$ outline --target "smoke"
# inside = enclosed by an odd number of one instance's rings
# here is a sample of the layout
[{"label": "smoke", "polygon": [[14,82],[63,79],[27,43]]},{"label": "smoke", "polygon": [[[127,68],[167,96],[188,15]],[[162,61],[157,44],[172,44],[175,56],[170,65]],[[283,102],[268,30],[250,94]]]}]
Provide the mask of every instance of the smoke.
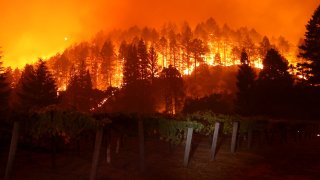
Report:
[{"label": "smoke", "polygon": [[26,1],[12,0],[10,1],[0,1],[0,8],[1,24],[0,44],[5,65],[9,65],[15,67],[21,67],[26,63],[30,63],[36,61],[38,57],[49,57],[62,50],[73,43],[88,39],[100,30],[110,30],[114,28],[126,28],[133,25],[159,27],[166,22],[176,22],[177,24],[187,21],[192,25],[212,17],[221,25],[227,23],[230,27],[237,28],[241,26],[245,26],[256,29],[260,33],[270,36],[278,36],[282,35],[294,44],[302,37],[305,30],[305,25],[315,9],[318,5],[317,1],[286,0],[267,0],[263,1],[249,0],[156,0],[152,1],[148,0],[119,0],[115,1],[109,0],[97,0],[93,1],[87,0],[80,1],[76,0],[58,0],[54,1],[44,0],[32,0]]}]

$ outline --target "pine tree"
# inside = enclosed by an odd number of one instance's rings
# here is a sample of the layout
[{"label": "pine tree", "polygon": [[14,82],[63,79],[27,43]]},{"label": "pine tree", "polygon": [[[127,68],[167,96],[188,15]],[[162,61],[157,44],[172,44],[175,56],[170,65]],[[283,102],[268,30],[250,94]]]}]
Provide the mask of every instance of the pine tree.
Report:
[{"label": "pine tree", "polygon": [[0,60],[0,117],[1,115],[0,120],[1,120],[3,116],[4,118],[4,114],[7,110],[9,106],[8,107],[8,103],[10,92],[11,91],[9,82],[7,80],[7,75],[2,66],[2,62]]},{"label": "pine tree", "polygon": [[247,53],[246,53],[244,49],[241,54],[241,65],[239,65],[239,68],[237,76],[237,87],[238,89],[236,103],[236,112],[243,115],[250,115],[254,114],[254,91],[255,81],[256,75],[253,69],[249,66],[250,62],[249,62]]},{"label": "pine tree", "polygon": [[82,61],[80,68],[77,73],[74,73],[71,77],[66,90],[65,94],[63,98],[63,103],[65,106],[73,108],[79,111],[86,112],[90,110],[92,103],[91,104],[92,94],[92,84],[91,77],[89,71],[87,71],[85,66],[82,64],[84,64]]},{"label": "pine tree", "polygon": [[139,79],[144,80],[146,80],[150,75],[149,71],[148,73],[149,66],[148,59],[148,55],[147,48],[145,42],[141,39],[138,44],[137,52],[137,56],[139,60],[139,66],[138,64],[139,72],[140,76]]},{"label": "pine tree", "polygon": [[139,61],[137,53],[137,49],[135,45],[131,44],[129,46],[128,44],[126,55],[124,58],[123,77],[123,86],[125,86],[129,85],[134,82],[138,80],[140,76],[139,67]]},{"label": "pine tree", "polygon": [[54,74],[58,87],[61,87],[66,85],[68,77],[68,71],[69,71],[72,64],[68,58],[65,53],[61,55],[59,55],[57,56],[54,62],[53,66]]},{"label": "pine tree", "polygon": [[162,56],[162,67],[165,67],[166,65],[167,56],[168,42],[166,38],[165,37],[161,37],[159,40],[158,45],[157,43],[157,48],[161,54]]},{"label": "pine tree", "polygon": [[308,82],[312,85],[316,85],[320,83],[320,6],[318,6],[311,18],[306,26],[306,31],[305,35],[304,44],[303,44],[299,47],[301,51],[299,55],[299,56],[304,58],[307,62],[306,63],[302,65],[306,70],[304,71],[308,74],[307,77],[309,77]]},{"label": "pine tree", "polygon": [[158,57],[154,47],[152,45],[149,50],[149,56],[148,61],[149,59],[149,66],[148,66],[150,74],[151,84],[154,82],[155,77],[157,77],[159,72],[158,61]]},{"label": "pine tree", "polygon": [[260,72],[259,76],[259,80],[264,82],[266,83],[270,83],[274,85],[279,85],[279,87],[285,87],[292,86],[292,78],[288,71],[288,62],[284,57],[280,55],[278,51],[272,48],[267,52],[267,54],[263,62],[263,70]]},{"label": "pine tree", "polygon": [[194,39],[191,44],[191,50],[193,54],[194,62],[194,70],[195,78],[196,80],[197,69],[197,65],[198,63],[202,63],[203,62],[203,58],[201,56],[205,54],[208,50],[208,48],[204,43],[202,40],[198,39]]},{"label": "pine tree", "polygon": [[259,44],[259,54],[261,58],[264,58],[266,55],[269,49],[271,49],[271,45],[269,40],[268,37],[264,36],[262,40]]},{"label": "pine tree", "polygon": [[288,62],[285,58],[281,56],[277,50],[271,48],[267,53],[266,57],[263,61],[263,68],[260,73],[257,82],[257,90],[259,102],[259,109],[260,113],[278,116],[286,112],[287,104],[291,98],[290,95],[293,85],[293,80],[291,76],[288,71]]},{"label": "pine tree", "polygon": [[145,44],[144,44],[143,40],[138,40],[138,49],[133,43],[127,46],[127,51],[124,58],[123,86],[124,99],[123,100],[124,111],[130,112],[141,113],[152,112],[154,108],[153,109],[154,104],[151,95],[151,85],[148,79],[150,76],[149,68],[148,55]]},{"label": "pine tree", "polygon": [[57,103],[57,88],[54,80],[46,65],[46,63],[40,59],[38,62],[37,68],[34,70],[33,66],[27,64],[23,72],[17,88],[17,92],[19,99],[19,103],[18,108],[23,111],[31,109],[35,109],[45,107]]},{"label": "pine tree", "polygon": [[191,49],[192,45],[193,33],[188,23],[184,23],[182,28],[181,39],[181,46],[183,50],[183,61],[184,65],[186,65],[188,72],[186,73],[191,74],[190,69],[191,61],[190,63],[191,55]]},{"label": "pine tree", "polygon": [[165,112],[172,115],[175,114],[182,109],[182,102],[185,94],[184,93],[184,85],[182,77],[178,70],[171,65],[170,64],[168,68],[164,68],[161,73],[160,78],[162,82],[162,87],[163,95],[165,102]]},{"label": "pine tree", "polygon": [[101,70],[102,68],[101,72],[104,76],[104,80],[107,82],[107,86],[112,86],[112,75],[114,71],[115,65],[115,58],[114,47],[111,41],[110,40],[106,40],[101,50],[101,55],[103,60]]}]

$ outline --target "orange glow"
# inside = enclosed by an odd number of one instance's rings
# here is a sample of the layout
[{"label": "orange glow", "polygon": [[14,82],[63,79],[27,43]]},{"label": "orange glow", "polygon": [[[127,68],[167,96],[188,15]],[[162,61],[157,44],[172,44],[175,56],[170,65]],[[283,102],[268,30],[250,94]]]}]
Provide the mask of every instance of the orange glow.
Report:
[{"label": "orange glow", "polygon": [[282,35],[295,45],[300,37],[302,37],[305,30],[305,25],[318,4],[318,1],[285,0],[281,1],[275,0],[255,1],[257,0],[219,0],[215,1],[203,0],[198,1],[192,0],[177,0],[179,1],[159,0],[152,1],[142,0],[133,1],[125,0],[114,1],[108,0],[85,1],[69,0],[44,1],[32,0],[26,1],[14,0],[9,1],[0,1],[0,8],[1,24],[0,43],[3,53],[4,66],[21,67],[28,63],[34,62],[40,57],[44,58],[49,57],[61,51],[73,43],[88,39],[94,34],[101,30],[109,30],[115,28],[126,28],[133,25],[159,27],[168,20],[179,23],[186,20],[193,26],[197,23],[209,17],[213,17],[221,24],[226,23],[235,28],[242,26],[246,26],[254,28],[259,32],[270,37]]}]

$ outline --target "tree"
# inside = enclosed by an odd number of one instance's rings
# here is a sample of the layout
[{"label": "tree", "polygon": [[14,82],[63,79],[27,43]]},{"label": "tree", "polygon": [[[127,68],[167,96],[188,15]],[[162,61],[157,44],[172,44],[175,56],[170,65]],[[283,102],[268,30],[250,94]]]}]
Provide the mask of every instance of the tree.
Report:
[{"label": "tree", "polygon": [[243,48],[241,55],[241,65],[239,65],[239,68],[237,76],[237,86],[238,90],[235,103],[236,107],[236,112],[242,115],[252,115],[254,112],[254,93],[255,81],[256,75],[254,71],[250,66],[250,63],[246,52]]},{"label": "tree", "polygon": [[175,31],[173,30],[175,29],[170,29],[169,33],[168,31],[169,41],[169,49],[170,53],[169,51],[170,57],[170,64],[174,66],[175,68],[178,64],[177,65],[179,50],[177,39],[177,35]]},{"label": "tree", "polygon": [[154,108],[153,107],[153,103],[151,95],[151,87],[150,83],[148,79],[149,69],[148,55],[145,44],[142,39],[138,43],[138,48],[132,43],[127,46],[127,52],[124,58],[123,77],[123,89],[122,87],[123,96],[122,103],[123,107],[123,111],[130,112],[139,113],[143,113],[152,112]]},{"label": "tree", "polygon": [[148,56],[147,48],[145,42],[141,39],[140,38],[138,45],[137,52],[137,56],[139,60],[138,63],[139,73],[140,75],[139,79],[145,80],[146,79],[149,77],[150,77],[150,72],[148,71],[149,67]]},{"label": "tree", "polygon": [[249,61],[250,59],[254,59],[253,58],[256,54],[256,49],[255,45],[253,41],[250,37],[249,35],[246,35],[243,40],[242,45],[244,49],[246,49],[248,56]]},{"label": "tree", "polygon": [[309,75],[310,73],[310,79],[309,77],[308,82],[312,85],[316,85],[320,83],[320,50],[319,52],[320,46],[320,6],[318,6],[311,18],[306,26],[306,31],[304,40],[304,44],[303,44],[298,48],[302,51],[298,55],[306,60],[306,62],[305,67],[308,72]]},{"label": "tree", "polygon": [[10,85],[7,79],[7,74],[2,66],[2,62],[0,60],[0,121],[9,107],[8,103],[10,92],[11,90]]},{"label": "tree", "polygon": [[139,61],[137,53],[137,49],[135,45],[133,44],[131,44],[126,47],[127,51],[125,54],[124,60],[123,75],[123,86],[127,86],[139,79],[139,73],[140,75],[139,68]]},{"label": "tree", "polygon": [[57,82],[58,87],[65,87],[67,83],[68,77],[68,73],[72,65],[68,58],[67,57],[65,53],[61,54],[63,55],[58,55],[55,60],[53,65],[54,75]]},{"label": "tree", "polygon": [[287,86],[291,86],[292,84],[292,80],[291,76],[288,71],[288,62],[284,57],[280,55],[278,51],[272,48],[267,52],[267,54],[263,62],[263,69],[260,73],[259,76],[259,80],[266,81],[272,81],[272,83],[279,83],[280,87]]},{"label": "tree", "polygon": [[92,100],[92,92],[93,92],[92,88],[92,84],[91,77],[89,71],[87,71],[84,65],[83,66],[84,62],[82,62],[79,70],[72,75],[69,82],[67,86],[66,92],[62,95],[63,97],[63,105],[70,108],[73,108],[79,111],[84,112],[89,112],[90,109],[92,105],[91,98]]},{"label": "tree", "polygon": [[196,78],[197,63],[202,63],[203,61],[202,55],[203,55],[208,51],[208,47],[204,44],[202,40],[198,39],[194,39],[191,44],[191,50],[194,56],[193,55],[194,59],[194,68],[195,80]]},{"label": "tree", "polygon": [[149,56],[148,61],[149,59],[149,70],[150,74],[151,84],[153,84],[154,80],[154,78],[158,76],[159,71],[158,62],[158,57],[154,47],[152,45],[149,50]]},{"label": "tree", "polygon": [[103,46],[100,53],[102,57],[103,60],[101,66],[101,73],[103,74],[104,80],[105,81],[107,82],[107,87],[112,86],[112,75],[114,70],[115,62],[115,58],[114,47],[111,41],[109,40],[107,40],[103,45]]},{"label": "tree", "polygon": [[57,88],[54,80],[46,65],[46,62],[40,59],[39,58],[38,64],[36,69],[34,70],[33,66],[29,65],[26,66],[22,74],[17,88],[17,92],[19,99],[18,106],[19,110],[26,111],[30,109],[34,109],[41,108],[57,103]]},{"label": "tree", "polygon": [[172,115],[177,113],[182,107],[182,102],[184,97],[184,93],[183,80],[178,70],[171,65],[170,64],[168,68],[164,68],[161,73],[160,78],[162,82],[163,93],[165,101],[165,112]]},{"label": "tree", "polygon": [[267,53],[267,54],[263,61],[263,68],[260,73],[257,82],[257,89],[259,101],[259,109],[260,113],[277,116],[283,115],[288,109],[287,103],[291,100],[290,94],[292,90],[293,84],[293,80],[291,76],[288,71],[288,62],[285,58],[281,56],[277,50],[271,48]]},{"label": "tree", "polygon": [[162,67],[165,67],[166,65],[167,56],[168,42],[166,38],[165,37],[161,37],[157,45],[158,48],[162,56]]},{"label": "tree", "polygon": [[188,23],[184,23],[183,28],[181,35],[181,44],[183,51],[183,61],[186,66],[187,66],[187,70],[188,76],[191,72],[190,71],[190,65],[191,65],[190,61],[191,55],[191,51],[193,35],[192,31]]},{"label": "tree", "polygon": [[268,37],[264,36],[262,40],[259,44],[259,49],[258,47],[260,57],[263,58],[265,57],[269,49],[271,49],[271,45],[269,40]]}]

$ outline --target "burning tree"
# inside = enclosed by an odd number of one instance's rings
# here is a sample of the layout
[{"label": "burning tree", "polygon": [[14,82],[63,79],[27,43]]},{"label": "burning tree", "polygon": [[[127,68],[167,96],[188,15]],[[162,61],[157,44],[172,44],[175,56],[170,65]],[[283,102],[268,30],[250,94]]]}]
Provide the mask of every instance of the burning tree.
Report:
[{"label": "burning tree", "polygon": [[103,81],[106,82],[107,85],[104,87],[112,86],[112,75],[114,71],[115,67],[115,60],[114,46],[110,40],[107,40],[103,45],[103,46],[100,53],[102,57],[101,72],[101,73],[103,76]]}]

